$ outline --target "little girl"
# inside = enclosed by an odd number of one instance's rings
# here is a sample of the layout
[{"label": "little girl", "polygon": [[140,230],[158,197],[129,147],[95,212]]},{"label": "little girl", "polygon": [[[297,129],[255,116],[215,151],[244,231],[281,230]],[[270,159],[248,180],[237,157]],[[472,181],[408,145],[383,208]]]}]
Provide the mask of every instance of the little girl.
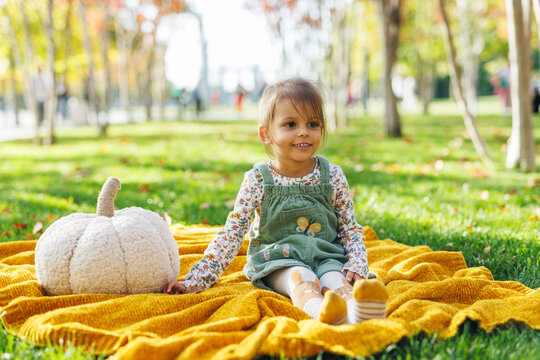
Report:
[{"label": "little girl", "polygon": [[259,103],[260,122],[258,132],[260,140],[275,159],[266,163],[258,163],[246,173],[233,210],[229,215],[225,225],[205,251],[202,259],[193,266],[182,282],[171,282],[164,291],[168,293],[196,293],[211,287],[236,256],[249,228],[249,245],[244,273],[256,287],[275,291],[291,298],[294,305],[302,309],[311,317],[330,324],[354,323],[385,316],[387,293],[383,284],[377,280],[367,280],[368,272],[367,254],[363,239],[363,229],[355,220],[353,202],[345,176],[340,167],[329,163],[326,158],[314,155],[326,133],[322,99],[318,90],[310,81],[298,78],[282,81],[265,89]]}]

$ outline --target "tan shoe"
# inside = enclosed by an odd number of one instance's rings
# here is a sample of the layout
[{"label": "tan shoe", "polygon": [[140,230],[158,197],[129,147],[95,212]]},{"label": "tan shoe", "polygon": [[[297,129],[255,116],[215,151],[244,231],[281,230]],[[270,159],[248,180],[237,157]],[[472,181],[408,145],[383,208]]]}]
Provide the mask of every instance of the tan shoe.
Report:
[{"label": "tan shoe", "polygon": [[323,301],[318,318],[319,321],[332,325],[338,325],[347,323],[347,306],[346,302],[337,292],[330,290],[325,292]]}]

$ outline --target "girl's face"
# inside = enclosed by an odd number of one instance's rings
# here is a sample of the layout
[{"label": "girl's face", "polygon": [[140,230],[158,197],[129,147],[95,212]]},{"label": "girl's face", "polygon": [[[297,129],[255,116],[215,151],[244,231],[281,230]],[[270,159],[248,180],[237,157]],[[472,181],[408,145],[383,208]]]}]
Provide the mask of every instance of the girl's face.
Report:
[{"label": "girl's face", "polygon": [[312,157],[319,146],[322,135],[322,128],[319,119],[312,114],[309,107],[304,104],[297,104],[296,108],[289,98],[282,98],[275,104],[274,116],[269,129],[259,126],[259,135],[262,142],[271,146],[276,158],[276,161],[281,170],[302,171],[304,168],[310,171],[312,167]]}]

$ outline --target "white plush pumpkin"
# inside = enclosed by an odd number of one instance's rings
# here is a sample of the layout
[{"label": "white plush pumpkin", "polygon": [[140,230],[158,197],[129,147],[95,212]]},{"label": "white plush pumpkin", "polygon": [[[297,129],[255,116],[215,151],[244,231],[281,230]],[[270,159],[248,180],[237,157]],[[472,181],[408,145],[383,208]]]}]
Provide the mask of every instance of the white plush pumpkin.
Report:
[{"label": "white plush pumpkin", "polygon": [[158,292],[164,288],[168,283],[177,279],[180,271],[180,262],[177,245],[165,221],[156,213],[137,207],[127,208],[114,212],[114,199],[121,185],[117,178],[111,177],[104,183],[98,198],[96,214],[76,213],[61,218],[48,227],[37,242],[35,253],[35,263],[37,279],[48,295],[61,295],[87,293],[129,294]]}]

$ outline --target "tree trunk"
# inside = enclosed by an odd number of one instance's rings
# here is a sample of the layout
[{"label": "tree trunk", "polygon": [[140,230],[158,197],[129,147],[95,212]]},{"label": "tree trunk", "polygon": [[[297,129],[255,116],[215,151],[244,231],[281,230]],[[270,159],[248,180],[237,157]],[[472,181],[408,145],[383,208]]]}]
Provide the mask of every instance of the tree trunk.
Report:
[{"label": "tree trunk", "polygon": [[49,72],[51,75],[51,81],[49,85],[48,94],[45,109],[45,122],[48,126],[47,136],[45,141],[47,145],[52,145],[55,141],[54,131],[57,108],[56,83],[55,65],[56,55],[56,47],[54,43],[53,14],[53,0],[47,0],[47,14],[44,19],[44,25],[47,42],[47,53]]},{"label": "tree trunk", "polygon": [[97,101],[95,80],[93,52],[91,42],[88,24],[86,17],[86,5],[85,0],[80,0],[79,12],[79,16],[81,20],[82,25],[83,39],[83,46],[84,46],[88,61],[87,69],[88,71],[88,75],[86,81],[86,87],[85,91],[87,91],[89,104],[89,113],[94,112],[95,116],[95,123],[99,128],[99,109]]},{"label": "tree trunk", "polygon": [[145,107],[146,121],[148,122],[152,120],[152,114],[153,98],[152,94],[153,82],[152,75],[155,63],[155,36],[153,36],[153,40],[146,51],[147,55],[146,60],[146,67],[147,67],[141,92],[143,95]]},{"label": "tree trunk", "polygon": [[381,28],[384,57],[384,65],[383,88],[385,107],[385,130],[387,136],[398,137],[402,137],[400,117],[397,108],[397,100],[392,88],[392,71],[397,58],[397,50],[399,43],[400,9],[400,0],[377,0],[376,2]]},{"label": "tree trunk", "polygon": [[334,29],[333,46],[331,61],[332,66],[331,71],[332,80],[331,83],[331,91],[332,97],[331,102],[331,106],[333,118],[333,128],[342,129],[347,126],[348,112],[347,104],[348,100],[348,87],[350,75],[350,55],[352,44],[352,27],[346,22],[345,13],[345,9],[336,9],[332,17],[332,28]]},{"label": "tree trunk", "polygon": [[[32,79],[28,75],[28,69],[25,69],[25,66],[19,45],[16,38],[12,24],[11,19],[5,7],[0,6],[0,10],[4,11],[6,22],[8,34],[10,41],[11,49],[10,53],[14,61],[14,65],[12,65],[12,75],[14,80],[15,73],[15,67],[22,69],[21,74],[24,88],[23,93],[25,101],[29,110],[33,112],[37,120],[37,105],[36,105],[34,93],[32,85]],[[15,91],[16,93],[16,83],[15,86]]]},{"label": "tree trunk", "polygon": [[438,0],[439,7],[443,20],[441,24],[446,51],[451,81],[452,89],[460,110],[464,119],[464,122],[469,135],[477,152],[482,158],[491,160],[491,156],[489,150],[480,135],[476,123],[475,116],[470,112],[467,101],[462,88],[461,73],[457,60],[456,52],[448,18],[445,8],[444,3],[445,0]]},{"label": "tree trunk", "polygon": [[69,62],[69,57],[71,53],[72,39],[72,30],[71,23],[72,25],[71,19],[73,8],[73,0],[68,0],[68,8],[66,14],[65,26],[64,31],[64,44],[65,48],[64,61],[64,82],[67,87],[67,78]]},{"label": "tree trunk", "polygon": [[11,100],[13,108],[16,127],[20,126],[19,114],[20,115],[18,98],[17,97],[17,92],[16,69],[14,61],[13,49],[10,49],[9,56],[10,66]]},{"label": "tree trunk", "polygon": [[463,69],[462,86],[469,110],[473,116],[477,116],[477,88],[479,68],[479,56],[483,48],[483,40],[481,37],[479,29],[475,26],[475,22],[470,20],[476,16],[472,13],[470,0],[457,0],[457,6],[459,15],[460,29],[460,36],[462,45],[463,59]]},{"label": "tree trunk", "polygon": [[[24,6],[25,2],[23,1],[18,2],[23,27],[23,31],[25,40],[25,57],[26,71],[33,73],[34,48],[32,42],[30,28],[27,15]],[[40,119],[38,107],[31,78],[29,81],[29,85],[30,89],[29,92],[31,95],[24,98],[28,101],[27,105],[35,115],[35,130],[34,143],[38,145],[41,143],[41,138],[39,129],[40,127]]]},{"label": "tree trunk", "polygon": [[[533,7],[534,11],[537,28],[537,36],[539,47],[540,47],[540,0],[532,0]],[[538,53],[539,57],[539,63],[540,61],[540,49],[539,49]]]},{"label": "tree trunk", "polygon": [[165,105],[167,93],[166,67],[165,60],[165,55],[167,47],[163,44],[158,44],[156,48],[156,67],[154,75],[156,80],[154,82],[156,86],[155,94],[155,98],[159,100],[160,117],[162,121],[165,120],[166,115],[165,112]]},{"label": "tree trunk", "polygon": [[417,72],[418,76],[417,80],[419,93],[422,106],[423,114],[428,116],[429,112],[429,107],[434,96],[434,90],[435,68],[434,64],[429,64],[422,59],[419,53],[417,55],[418,62],[417,63]]},{"label": "tree trunk", "polygon": [[105,14],[103,33],[101,38],[103,46],[101,50],[104,73],[104,83],[105,87],[103,97],[103,108],[104,112],[103,117],[99,123],[99,136],[104,137],[107,135],[107,131],[109,124],[109,113],[112,96],[112,87],[110,63],[108,54],[110,47],[110,39],[109,26],[111,21],[110,12],[107,8],[107,3],[103,2],[102,7]]},{"label": "tree trunk", "polygon": [[530,0],[506,0],[507,19],[509,39],[509,54],[511,75],[510,79],[512,102],[512,131],[508,143],[506,162],[507,168],[515,168],[524,167],[526,171],[535,171],[535,149],[531,111],[530,80],[531,65],[530,58],[530,36],[531,4]]},{"label": "tree trunk", "polygon": [[129,71],[128,56],[128,52],[131,47],[133,36],[131,35],[128,36],[122,25],[122,21],[117,15],[114,20],[115,22],[115,27],[116,41],[119,53],[119,65],[120,69],[118,75],[120,98],[123,107],[124,107],[126,114],[128,123],[134,123],[134,118],[131,110],[130,101]]}]

